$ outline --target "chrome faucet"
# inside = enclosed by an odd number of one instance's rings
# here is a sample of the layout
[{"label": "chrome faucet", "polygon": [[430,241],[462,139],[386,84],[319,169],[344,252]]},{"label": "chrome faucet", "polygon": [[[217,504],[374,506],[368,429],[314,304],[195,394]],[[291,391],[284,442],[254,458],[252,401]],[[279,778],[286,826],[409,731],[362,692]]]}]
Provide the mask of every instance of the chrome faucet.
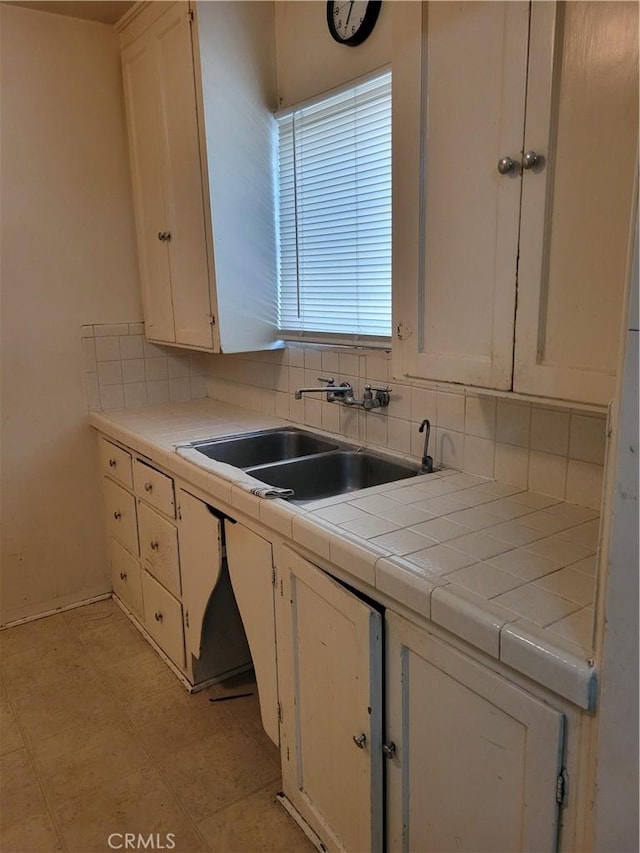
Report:
[{"label": "chrome faucet", "polygon": [[350,383],[345,381],[336,387],[334,377],[327,378],[318,377],[319,381],[327,384],[323,386],[296,389],[294,393],[295,399],[301,399],[303,394],[314,393],[326,393],[327,402],[341,402],[348,406],[362,407],[367,411],[374,409],[388,406],[390,401],[390,388],[374,388],[368,384],[364,386],[363,400],[359,400],[355,397],[353,387]]},{"label": "chrome faucet", "polygon": [[419,432],[422,433],[426,431],[422,461],[422,471],[425,473],[433,473],[433,459],[428,453],[428,447],[430,435],[430,420],[424,419],[419,427]]},{"label": "chrome faucet", "polygon": [[335,379],[332,377],[328,378],[318,377],[319,382],[325,382],[326,386],[301,388],[295,390],[294,395],[295,399],[300,400],[304,394],[315,393],[326,393],[326,398],[328,402],[334,402],[338,400],[349,403],[354,400],[353,387],[349,382],[342,382],[339,386],[335,386]]}]

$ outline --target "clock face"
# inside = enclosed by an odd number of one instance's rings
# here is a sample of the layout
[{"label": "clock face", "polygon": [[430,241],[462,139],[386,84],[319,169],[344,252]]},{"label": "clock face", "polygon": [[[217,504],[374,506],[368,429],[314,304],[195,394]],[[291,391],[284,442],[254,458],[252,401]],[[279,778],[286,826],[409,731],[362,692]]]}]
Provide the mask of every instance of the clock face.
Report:
[{"label": "clock face", "polygon": [[327,24],[332,37],[339,43],[350,46],[355,46],[362,43],[371,33],[377,20],[381,5],[381,0],[337,0],[337,2],[327,2]]}]

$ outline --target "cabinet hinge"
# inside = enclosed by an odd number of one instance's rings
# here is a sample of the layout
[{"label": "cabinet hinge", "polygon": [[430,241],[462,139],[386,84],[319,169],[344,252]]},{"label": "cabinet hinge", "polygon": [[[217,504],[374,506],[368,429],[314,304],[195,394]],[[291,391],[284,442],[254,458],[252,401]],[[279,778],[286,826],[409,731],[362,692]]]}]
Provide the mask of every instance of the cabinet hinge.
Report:
[{"label": "cabinet hinge", "polygon": [[182,520],[181,507],[182,506],[178,505],[177,510],[177,519],[181,521]]},{"label": "cabinet hinge", "polygon": [[214,326],[216,322],[216,319],[214,314],[210,314],[209,316],[208,314],[209,321],[212,326]]},{"label": "cabinet hinge", "polygon": [[281,578],[280,583],[280,594],[282,598],[283,596],[283,581]]},{"label": "cabinet hinge", "polygon": [[189,622],[189,612],[187,611],[185,611],[185,624],[186,628],[189,628],[190,627]]},{"label": "cabinet hinge", "polygon": [[187,13],[188,20],[191,22],[193,22],[194,18],[194,13],[192,9],[189,9]]},{"label": "cabinet hinge", "polygon": [[282,723],[282,707],[280,702],[277,702],[277,718],[279,723]]},{"label": "cabinet hinge", "polygon": [[565,806],[568,798],[568,776],[565,768],[563,768],[558,775],[556,782],[556,801],[560,806]]},{"label": "cabinet hinge", "polygon": [[275,567],[272,567],[272,586],[276,587],[277,582],[276,575],[276,571]]}]

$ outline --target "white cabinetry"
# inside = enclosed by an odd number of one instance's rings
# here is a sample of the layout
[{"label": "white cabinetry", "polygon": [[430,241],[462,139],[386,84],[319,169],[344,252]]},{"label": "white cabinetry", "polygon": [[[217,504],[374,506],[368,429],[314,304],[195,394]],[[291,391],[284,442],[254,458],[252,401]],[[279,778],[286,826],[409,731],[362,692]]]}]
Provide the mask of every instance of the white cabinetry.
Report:
[{"label": "white cabinetry", "polygon": [[382,851],[384,812],[387,849],[396,853],[443,853],[447,851],[550,851],[557,848],[558,824],[557,794],[563,754],[564,715],[488,668],[389,610],[385,613],[385,645],[382,649],[382,613],[285,546],[277,554],[277,572],[280,595],[276,594],[278,621],[278,679],[282,707],[281,746],[284,795],[331,851]]},{"label": "white cabinetry", "polygon": [[[627,3],[533,3],[513,2],[394,4],[394,373],[398,376],[453,382],[591,403],[604,403],[613,396],[637,145],[637,7]],[[500,158],[510,158],[514,165],[502,175],[497,169]],[[538,154],[537,164],[524,158],[527,151]]]},{"label": "white cabinetry", "polygon": [[275,339],[275,299],[276,275],[272,183],[273,110],[276,106],[272,9],[269,3],[175,3],[138,3],[120,23],[123,69],[146,334],[150,340],[208,350],[228,352],[267,348]]},{"label": "white cabinetry", "polygon": [[284,794],[331,851],[381,851],[383,843],[382,737],[382,639],[381,614],[284,545],[277,559],[278,585],[282,584],[278,602],[278,668],[280,700],[282,706],[281,749]]},{"label": "white cabinetry", "polygon": [[557,845],[557,783],[562,757],[563,715],[411,623],[388,611],[386,621],[386,650],[387,740],[395,746],[395,754],[387,763],[387,802],[388,850],[417,853],[453,851],[552,851]]},{"label": "white cabinetry", "polygon": [[274,586],[275,577],[271,543],[251,531],[242,524],[225,520],[225,543],[230,580],[246,633],[256,677],[263,727],[273,742],[279,746],[278,692]]},{"label": "white cabinetry", "polygon": [[182,488],[176,488],[173,478],[106,439],[99,438],[106,522],[114,595],[190,684],[194,686],[249,668],[250,660],[245,637],[223,562],[220,520],[207,504]]}]

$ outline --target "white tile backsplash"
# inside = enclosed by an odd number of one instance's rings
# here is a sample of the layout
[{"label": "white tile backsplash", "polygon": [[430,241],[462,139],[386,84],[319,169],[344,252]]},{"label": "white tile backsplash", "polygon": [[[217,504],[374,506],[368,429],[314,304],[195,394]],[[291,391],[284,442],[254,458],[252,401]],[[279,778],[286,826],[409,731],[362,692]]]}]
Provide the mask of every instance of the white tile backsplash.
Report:
[{"label": "white tile backsplash", "polygon": [[177,402],[206,397],[208,392],[207,367],[209,362],[207,354],[182,351],[149,343],[144,338],[144,324],[138,322],[81,326],[82,357],[88,406],[90,410],[125,408],[138,408],[170,402]]}]

